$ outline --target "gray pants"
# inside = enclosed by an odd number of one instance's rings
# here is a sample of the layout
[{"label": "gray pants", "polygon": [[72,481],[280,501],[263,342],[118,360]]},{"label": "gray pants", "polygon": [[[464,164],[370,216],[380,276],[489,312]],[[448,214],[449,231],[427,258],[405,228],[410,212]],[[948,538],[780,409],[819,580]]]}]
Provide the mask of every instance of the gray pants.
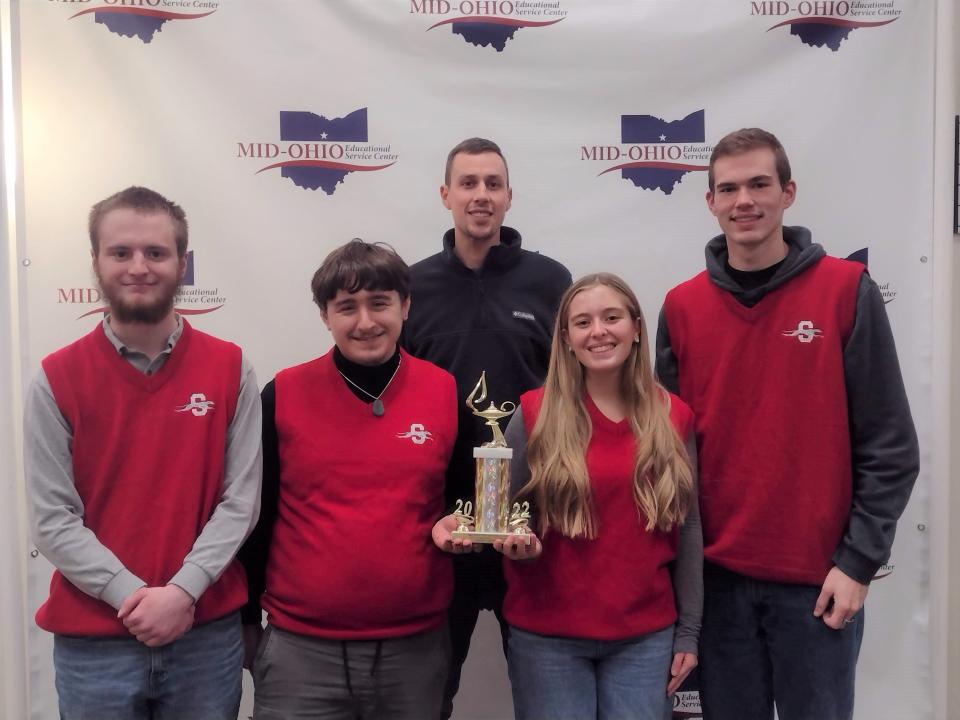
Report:
[{"label": "gray pants", "polygon": [[254,720],[421,720],[439,717],[450,656],[447,626],[412,636],[381,640],[326,640],[289,632],[268,625],[257,651],[252,670],[255,689]]}]

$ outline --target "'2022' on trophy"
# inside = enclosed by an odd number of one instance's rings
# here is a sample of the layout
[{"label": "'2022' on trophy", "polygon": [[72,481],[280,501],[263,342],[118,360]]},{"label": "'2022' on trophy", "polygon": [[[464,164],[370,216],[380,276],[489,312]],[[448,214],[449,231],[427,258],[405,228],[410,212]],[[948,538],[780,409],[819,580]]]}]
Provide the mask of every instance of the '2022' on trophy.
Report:
[{"label": "'2022' on trophy", "polygon": [[475,497],[473,502],[458,500],[454,513],[458,521],[458,528],[451,534],[458,539],[468,539],[474,543],[489,543],[514,536],[524,536],[524,544],[530,544],[529,521],[530,517],[529,502],[509,504],[509,473],[513,450],[507,446],[505,438],[499,426],[499,420],[509,416],[516,410],[515,402],[505,402],[498,408],[491,399],[488,409],[478,410],[473,402],[483,402],[488,395],[484,371],[475,387],[466,400],[467,407],[477,416],[486,420],[486,424],[492,428],[493,440],[473,449],[473,454],[476,461]]}]

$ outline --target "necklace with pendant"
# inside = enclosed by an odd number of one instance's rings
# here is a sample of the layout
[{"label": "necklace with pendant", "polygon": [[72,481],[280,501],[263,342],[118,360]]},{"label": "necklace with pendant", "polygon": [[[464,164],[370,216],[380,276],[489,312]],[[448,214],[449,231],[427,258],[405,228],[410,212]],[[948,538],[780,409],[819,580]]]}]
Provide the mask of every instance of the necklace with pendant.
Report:
[{"label": "necklace with pendant", "polygon": [[380,394],[375,396],[367,391],[349,378],[338,368],[336,368],[345,381],[365,395],[373,399],[372,408],[372,412],[374,416],[379,417],[383,416],[385,412],[385,408],[381,398],[391,384],[399,370],[402,359],[402,355],[398,360],[397,366],[387,383],[384,387]]}]

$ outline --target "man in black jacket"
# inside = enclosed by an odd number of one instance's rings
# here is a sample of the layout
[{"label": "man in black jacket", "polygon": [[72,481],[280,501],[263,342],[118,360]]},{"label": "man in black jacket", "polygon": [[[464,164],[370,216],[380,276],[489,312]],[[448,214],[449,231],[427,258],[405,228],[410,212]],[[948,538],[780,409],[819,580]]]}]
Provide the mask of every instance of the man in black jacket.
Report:
[{"label": "man in black jacket", "polygon": [[[571,282],[570,273],[558,262],[522,248],[518,231],[501,225],[513,199],[506,162],[496,142],[473,137],[458,144],[449,153],[440,194],[444,206],[451,211],[455,227],[444,234],[442,251],[411,267],[411,307],[402,342],[411,354],[435,363],[455,375],[460,403],[458,438],[447,477],[446,500],[451,509],[456,500],[474,498],[474,462],[471,449],[490,440],[490,430],[464,406],[464,400],[486,370],[489,395],[499,405],[506,401],[518,402],[522,392],[541,386],[547,370],[554,318],[561,296]],[[506,627],[501,614],[505,586],[499,554],[485,546],[482,552],[455,557],[455,594],[449,614],[452,658],[444,701],[443,718],[452,714],[452,700],[459,686],[460,672],[480,610],[493,610],[500,624],[504,650],[507,642]]]}]

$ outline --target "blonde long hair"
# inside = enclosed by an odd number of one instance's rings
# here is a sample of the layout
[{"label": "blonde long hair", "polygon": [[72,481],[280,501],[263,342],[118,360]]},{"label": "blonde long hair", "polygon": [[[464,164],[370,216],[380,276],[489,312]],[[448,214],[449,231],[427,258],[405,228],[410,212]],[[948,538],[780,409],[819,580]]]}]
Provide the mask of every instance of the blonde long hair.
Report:
[{"label": "blonde long hair", "polygon": [[527,450],[532,479],[518,493],[533,500],[538,511],[538,531],[543,534],[553,527],[568,537],[595,538],[598,531],[585,456],[592,432],[592,424],[584,400],[586,372],[573,353],[566,350],[564,338],[568,323],[571,302],[581,291],[597,286],[606,286],[623,296],[629,313],[639,326],[639,342],[634,343],[621,371],[620,387],[627,406],[627,416],[636,440],[636,460],[633,481],[633,495],[646,530],[660,529],[665,532],[684,521],[692,498],[693,476],[683,440],[679,438],[669,418],[669,396],[654,378],[648,351],[648,335],[645,321],[636,296],[623,280],[613,274],[601,273],[584,277],[571,286],[562,298],[556,319],[549,364],[540,411],[530,436]]}]

